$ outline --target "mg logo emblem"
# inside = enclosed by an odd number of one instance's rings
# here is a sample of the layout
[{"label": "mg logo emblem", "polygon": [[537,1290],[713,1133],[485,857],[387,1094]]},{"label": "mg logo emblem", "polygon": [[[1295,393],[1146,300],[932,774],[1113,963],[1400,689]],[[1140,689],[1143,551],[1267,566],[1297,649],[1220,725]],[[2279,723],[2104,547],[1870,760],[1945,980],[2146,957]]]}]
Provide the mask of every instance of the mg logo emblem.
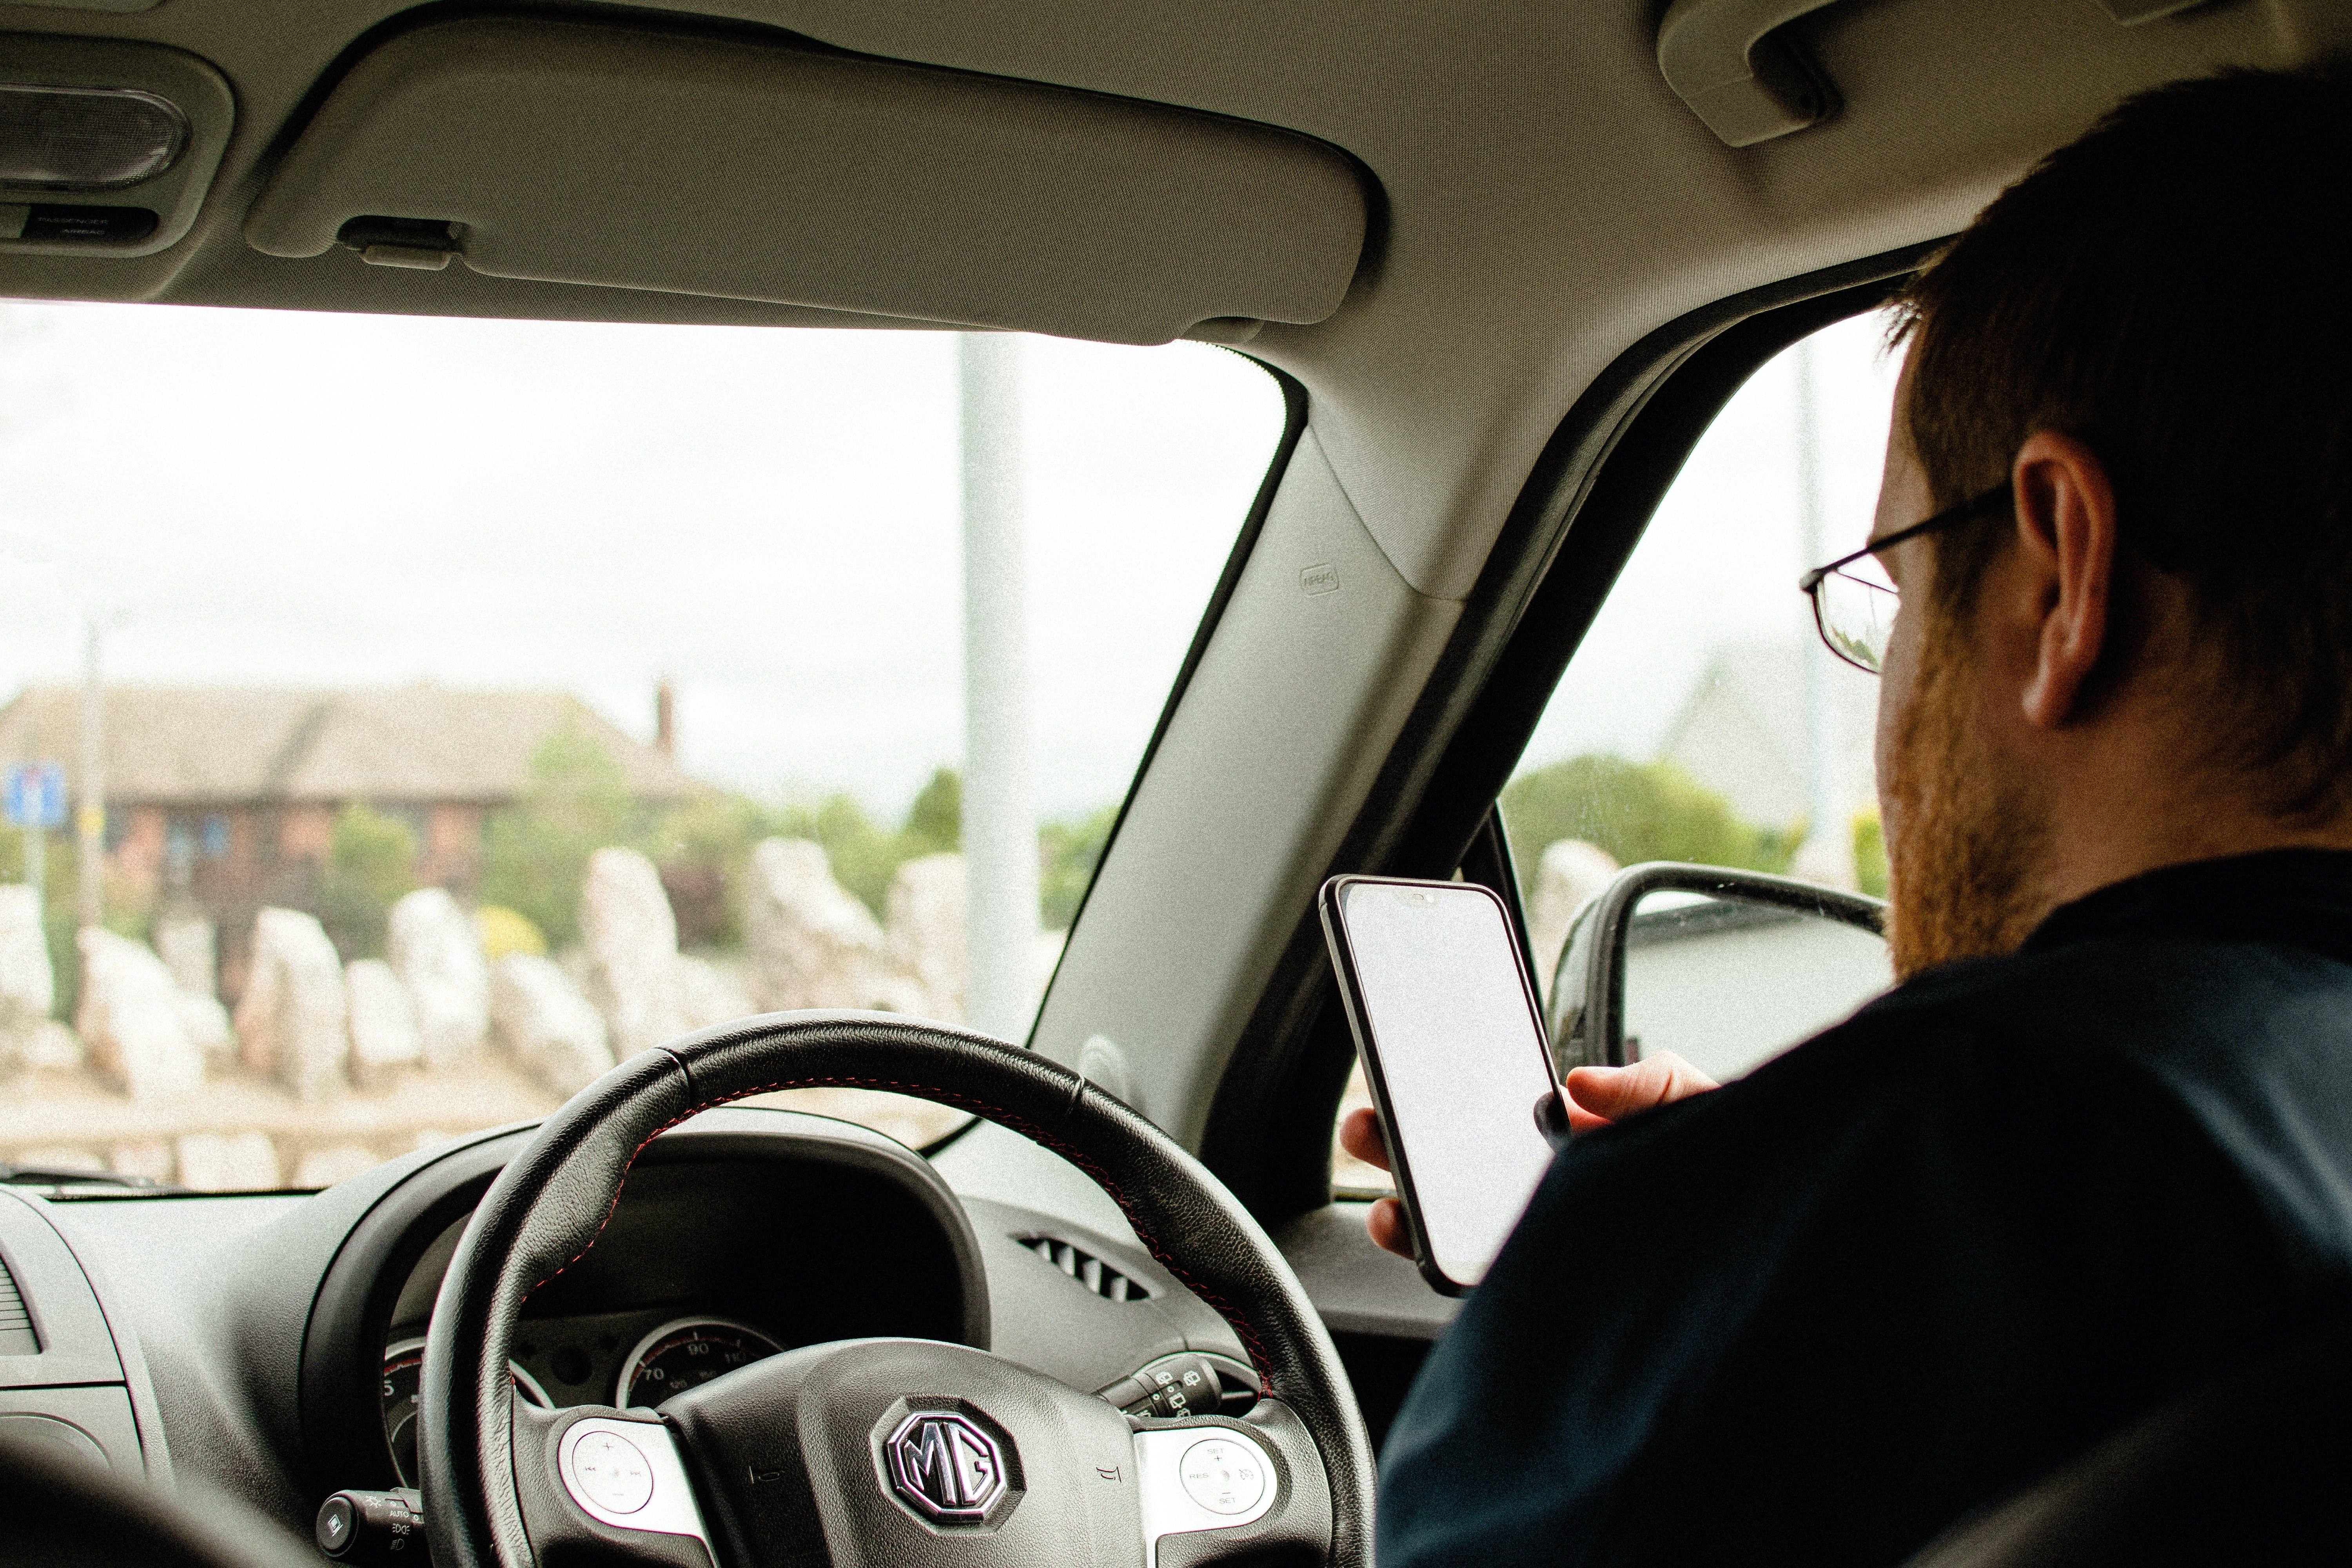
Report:
[{"label": "mg logo emblem", "polygon": [[1005,1465],[996,1441],[968,1418],[948,1412],[915,1412],[899,1424],[884,1446],[892,1480],[898,1494],[929,1518],[949,1523],[977,1522],[1005,1490]]}]

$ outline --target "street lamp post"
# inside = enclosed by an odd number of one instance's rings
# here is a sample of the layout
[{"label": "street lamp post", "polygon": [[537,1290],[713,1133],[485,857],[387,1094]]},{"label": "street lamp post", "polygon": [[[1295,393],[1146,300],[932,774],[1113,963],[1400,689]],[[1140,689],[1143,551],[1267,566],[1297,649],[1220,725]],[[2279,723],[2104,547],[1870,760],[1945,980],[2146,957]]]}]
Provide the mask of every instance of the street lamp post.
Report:
[{"label": "street lamp post", "polygon": [[1027,613],[1027,554],[1022,412],[1022,343],[1012,333],[963,333],[959,343],[964,585],[965,739],[962,792],[962,840],[967,869],[967,1016],[976,1029],[1006,1039],[1025,1039],[1035,1000],[1033,990],[1038,918],[1038,874]]}]

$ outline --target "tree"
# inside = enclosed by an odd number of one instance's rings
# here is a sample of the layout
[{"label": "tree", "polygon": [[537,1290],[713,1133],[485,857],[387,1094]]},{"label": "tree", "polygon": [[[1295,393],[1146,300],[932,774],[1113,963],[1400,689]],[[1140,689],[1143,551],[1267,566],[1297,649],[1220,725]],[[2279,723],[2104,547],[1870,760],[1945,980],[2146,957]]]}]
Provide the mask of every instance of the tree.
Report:
[{"label": "tree", "polygon": [[960,773],[951,767],[938,767],[912,802],[902,833],[909,858],[929,854],[961,849],[961,791]]},{"label": "tree", "polygon": [[328,859],[320,870],[319,917],[340,955],[346,960],[383,955],[390,905],[416,886],[415,869],[417,849],[415,836],[406,822],[355,801],[341,807],[335,818]]},{"label": "tree", "polygon": [[579,901],[590,857],[599,848],[628,842],[636,810],[619,764],[594,738],[569,723],[543,741],[531,758],[530,779],[516,804],[493,814],[484,826],[481,901],[510,908],[524,915],[558,948],[579,938]]},{"label": "tree", "polygon": [[1614,755],[1590,753],[1521,774],[1504,788],[1500,802],[1520,882],[1532,890],[1544,848],[1562,838],[1592,842],[1623,866],[1649,860],[1677,860],[1772,871],[1785,871],[1795,847],[1794,835],[1742,822],[1725,797],[1705,787],[1671,762],[1636,763]]},{"label": "tree", "polygon": [[1874,897],[1885,898],[1888,887],[1888,863],[1879,811],[1874,806],[1858,811],[1853,820],[1854,851],[1857,884],[1860,890]]},{"label": "tree", "polygon": [[899,867],[910,859],[961,847],[961,777],[954,768],[938,768],[915,798],[901,826],[893,831],[876,823],[854,797],[841,793],[815,805],[789,805],[775,818],[774,830],[787,837],[813,839],[825,850],[835,879],[881,918],[886,915],[888,889]]},{"label": "tree", "polygon": [[1044,929],[1066,931],[1075,921],[1120,809],[1115,803],[1075,822],[1047,823],[1040,833],[1040,919]]}]

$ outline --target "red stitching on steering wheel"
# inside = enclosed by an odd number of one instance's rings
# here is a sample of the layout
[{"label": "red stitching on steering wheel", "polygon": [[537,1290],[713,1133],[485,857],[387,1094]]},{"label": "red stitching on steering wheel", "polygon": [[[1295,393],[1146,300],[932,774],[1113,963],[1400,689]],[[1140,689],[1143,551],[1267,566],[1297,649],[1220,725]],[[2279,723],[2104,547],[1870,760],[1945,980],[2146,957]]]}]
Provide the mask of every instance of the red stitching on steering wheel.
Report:
[{"label": "red stitching on steering wheel", "polygon": [[1228,1321],[1246,1346],[1263,1379],[1262,1396],[1276,1397],[1276,1390],[1270,1354],[1248,1317],[1202,1284],[1148,1230],[1119,1185],[1087,1155],[1023,1117],[957,1091],[898,1081],[841,1076],[817,1076],[751,1087],[698,1102],[653,1130],[631,1152],[611,1204],[587,1244],[526,1292],[526,1299],[591,1251],[613,1215],[627,1174],[638,1156],[655,1139],[703,1111],[751,1095],[801,1088],[854,1087],[904,1093],[971,1110],[1015,1131],[1064,1158],[1085,1173],[1118,1207],[1137,1235],[1161,1266]]}]

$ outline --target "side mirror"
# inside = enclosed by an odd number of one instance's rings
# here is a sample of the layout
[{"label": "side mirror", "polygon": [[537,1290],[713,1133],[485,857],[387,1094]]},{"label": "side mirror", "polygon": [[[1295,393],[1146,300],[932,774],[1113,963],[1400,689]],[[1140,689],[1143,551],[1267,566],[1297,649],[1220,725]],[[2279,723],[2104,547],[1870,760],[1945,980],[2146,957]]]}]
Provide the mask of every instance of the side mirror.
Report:
[{"label": "side mirror", "polygon": [[1548,1022],[1559,1071],[1584,1065],[1625,1065],[1650,1050],[1671,1049],[1720,1080],[1736,1075],[1839,1018],[1892,982],[1882,900],[1782,877],[1709,866],[1655,861],[1626,868],[1576,916],[1555,973]]}]

